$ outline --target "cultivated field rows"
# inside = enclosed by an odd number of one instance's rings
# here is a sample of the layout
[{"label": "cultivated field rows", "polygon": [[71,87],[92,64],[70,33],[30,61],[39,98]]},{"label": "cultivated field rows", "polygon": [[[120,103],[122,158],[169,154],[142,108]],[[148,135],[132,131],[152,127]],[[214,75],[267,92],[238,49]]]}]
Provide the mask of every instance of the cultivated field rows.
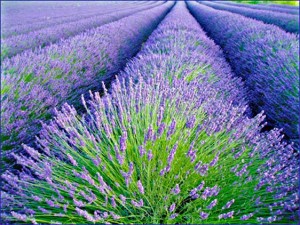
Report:
[{"label": "cultivated field rows", "polygon": [[75,1],[71,2],[66,2],[66,1],[62,4],[55,2],[50,2],[46,3],[41,1],[35,3],[31,2],[20,2],[8,3],[4,2],[2,9],[2,17],[1,24],[2,28],[15,27],[29,25],[34,23],[47,22],[61,18],[63,20],[68,17],[73,17],[76,15],[81,15],[86,13],[98,11],[99,13],[103,13],[108,10],[116,9],[116,8],[129,6],[148,5],[153,4],[153,1],[139,1],[138,3],[133,1],[123,1],[121,5],[119,2],[87,2],[84,4]]},{"label": "cultivated field rows", "polygon": [[228,4],[217,3],[206,1],[201,1],[200,3],[211,7],[216,9],[223,10],[239,14],[248,17],[259,20],[265,23],[269,24],[273,24],[279,27],[288,32],[299,34],[299,14],[295,15],[287,14],[289,13],[276,12],[269,10],[265,10],[249,9],[249,8],[233,6]]},{"label": "cultivated field rows", "polygon": [[[22,25],[9,26],[5,23],[3,22],[4,27],[2,27],[2,31],[1,35],[2,39],[4,39],[13,36],[27,33],[44,28],[52,26],[54,26],[68,22],[78,21],[82,19],[89,18],[89,17],[102,15],[114,12],[119,10],[129,8],[150,5],[145,2],[141,2],[140,4],[135,3],[127,4],[129,3],[125,4],[124,3],[117,8],[116,8],[114,4],[113,7],[109,7],[110,5],[103,7],[103,6],[100,8],[96,7],[90,8],[90,7],[83,12],[72,15],[66,16],[58,16],[59,14],[58,12],[55,18],[49,18],[46,20],[40,20],[36,22],[32,21],[29,22]],[[48,14],[44,10],[43,14]],[[46,9],[50,10],[54,10],[50,8],[48,8]],[[65,11],[61,12],[65,14]]]},{"label": "cultivated field rows", "polygon": [[115,21],[139,11],[149,9],[163,3],[158,2],[150,6],[144,6],[132,7],[125,9],[121,8],[110,14],[95,16],[84,19],[71,22],[67,22],[56,26],[52,26],[47,28],[34,31],[24,34],[17,35],[3,40],[1,42],[2,49],[1,50],[1,58],[10,57],[29,49],[34,49],[39,47],[43,48],[48,45],[76,35],[88,30],[95,28],[107,23]]},{"label": "cultivated field rows", "polygon": [[[51,3],[43,14],[52,18],[46,19],[32,6],[28,7],[28,16],[19,6],[15,8],[16,21],[10,21],[13,28],[5,27],[1,35],[1,138],[3,185],[1,190],[3,211],[1,217],[5,221],[21,223],[74,224],[116,223],[133,224],[232,224],[296,223],[299,219],[299,164],[299,36],[299,12],[290,7],[269,5],[250,5],[225,2],[193,1],[150,1],[152,2],[90,3],[78,10],[76,3],[65,3],[61,6]],[[21,17],[23,22],[16,22]]]}]

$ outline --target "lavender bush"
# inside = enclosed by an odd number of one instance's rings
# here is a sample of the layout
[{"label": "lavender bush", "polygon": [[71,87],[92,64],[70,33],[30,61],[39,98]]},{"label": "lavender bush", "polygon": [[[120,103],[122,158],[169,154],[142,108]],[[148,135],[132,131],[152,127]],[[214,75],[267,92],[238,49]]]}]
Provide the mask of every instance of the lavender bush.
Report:
[{"label": "lavender bush", "polygon": [[[128,59],[134,55],[139,49],[142,43],[151,33],[166,14],[171,7],[173,3],[169,2],[155,8],[144,11],[92,30],[61,42],[57,45],[52,45],[37,52],[25,52],[10,59],[5,61],[2,66],[1,87],[1,101],[2,105],[1,112],[2,119],[1,128],[2,148],[7,155],[12,151],[16,151],[21,143],[29,143],[41,128],[40,121],[45,121],[49,119],[55,107],[60,107],[65,101],[76,105],[81,94],[86,93],[92,89],[101,87],[101,82],[111,80],[113,74],[123,67]],[[114,35],[118,33],[123,35]]]},{"label": "lavender bush", "polygon": [[228,1],[217,1],[217,3],[226,4],[234,6],[250,8],[250,9],[265,10],[276,12],[286,13],[295,15],[299,15],[299,9],[294,7],[295,8],[287,8],[275,7],[271,5],[267,4],[254,4],[256,5],[248,4],[236,3]]},{"label": "lavender bush", "polygon": [[[122,2],[118,5],[114,4],[98,5],[96,4],[88,7],[84,7],[84,12],[78,12],[77,14],[66,16],[60,14],[64,14],[70,10],[69,8],[62,7],[62,12],[56,9],[55,11],[57,15],[53,18],[49,17],[49,19],[36,22],[30,22],[23,24],[18,25],[10,26],[4,24],[1,31],[1,38],[7,38],[9,37],[27,33],[45,28],[58,25],[64,23],[77,21],[91,17],[93,17],[110,13],[121,10],[143,6],[147,5],[141,1],[141,4],[134,4],[127,2]],[[43,15],[47,15],[49,11],[53,11],[53,8],[48,6],[42,12]],[[27,9],[26,13],[31,14],[33,13]],[[37,16],[37,12],[34,12],[34,15]],[[4,16],[5,19],[9,16]],[[15,14],[11,13],[15,16],[16,12]]]},{"label": "lavender bush", "polygon": [[261,22],[228,12],[213,9],[209,7],[196,3],[188,2],[189,8],[192,13],[210,37],[214,39],[216,43],[222,47],[233,70],[236,74],[244,79],[249,91],[248,98],[254,113],[258,113],[263,110],[265,111],[269,122],[271,126],[283,128],[285,133],[289,137],[297,142],[299,141],[299,132],[298,128],[299,120],[299,53],[298,55],[299,43],[297,35],[287,33],[275,26],[264,24]]},{"label": "lavender bush", "polygon": [[[152,73],[124,74],[113,84],[110,94],[106,91],[101,99],[99,93],[90,93],[92,99],[86,103],[83,97],[82,102],[86,109],[86,115],[79,115],[73,107],[66,104],[49,125],[45,125],[37,141],[40,146],[39,151],[24,145],[24,149],[31,156],[14,155],[20,164],[24,166],[24,170],[17,175],[7,172],[1,176],[5,180],[3,204],[5,208],[3,216],[13,222],[50,223],[132,223],[136,224],[147,223],[153,224],[178,223],[198,224],[203,223],[240,223],[291,222],[297,216],[294,212],[299,201],[297,190],[298,174],[298,166],[291,146],[280,142],[281,136],[279,130],[273,130],[267,133],[260,133],[262,119],[262,114],[252,119],[245,117],[243,105],[233,106],[225,95],[220,94],[220,89],[207,75],[195,70],[183,69],[181,76],[175,76],[165,67],[153,67]],[[200,30],[181,2],[167,17],[151,39],[144,46],[144,57],[149,49],[149,54],[163,55],[174,45],[160,43],[160,51],[151,52],[152,47],[156,48],[154,39],[159,37],[171,40],[182,50],[195,49],[195,43],[189,42],[196,30]],[[210,41],[205,37],[196,33],[199,38],[197,45],[205,45]],[[195,79],[191,79],[191,72],[196,74]],[[144,62],[139,57],[136,64]],[[219,60],[220,55],[212,54]]]},{"label": "lavender bush", "polygon": [[260,10],[250,9],[239,7],[229,5],[221,4],[205,1],[204,1],[200,3],[211,7],[212,7],[216,9],[229,11],[230,12],[240,14],[244,16],[263,21],[264,23],[271,24],[278,26],[284,30],[293,33],[299,34],[299,15],[292,15],[285,13],[280,13],[272,12],[265,10]]},{"label": "lavender bush", "polygon": [[101,15],[67,23],[65,23],[52,27],[52,26],[47,28],[31,32],[26,34],[22,34],[5,39],[1,39],[1,58],[10,57],[22,52],[27,49],[42,48],[49,44],[54,43],[63,39],[66,39],[75,35],[93,28],[95,28],[107,23],[113,22],[137,12],[144,10],[150,9],[162,3],[151,6],[145,6],[132,8],[116,11],[114,13],[103,15]]}]

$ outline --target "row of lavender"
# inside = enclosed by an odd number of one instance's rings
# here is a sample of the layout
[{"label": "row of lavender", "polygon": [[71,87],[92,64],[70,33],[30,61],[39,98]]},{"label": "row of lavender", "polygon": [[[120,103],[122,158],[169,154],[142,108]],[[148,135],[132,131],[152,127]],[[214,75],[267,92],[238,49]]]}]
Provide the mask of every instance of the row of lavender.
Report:
[{"label": "row of lavender", "polygon": [[[112,75],[124,66],[127,60],[137,53],[144,40],[148,37],[168,11],[173,3],[169,2],[151,9],[143,11],[117,21],[86,32],[35,52],[25,52],[3,62],[2,67],[1,86],[1,114],[2,118],[1,129],[2,147],[4,155],[17,150],[21,143],[29,143],[39,131],[41,128],[41,123],[50,119],[55,107],[59,107],[65,102],[77,105],[78,99],[80,95],[94,89],[99,90],[102,81],[108,81],[112,79]],[[119,32],[123,35],[114,35]]]},{"label": "row of lavender", "polygon": [[159,2],[152,5],[141,6],[128,8],[123,9],[121,8],[110,14],[101,15],[88,18],[76,21],[64,23],[59,25],[53,26],[23,34],[22,34],[5,39],[1,39],[1,59],[8,57],[10,57],[29,49],[42,48],[49,44],[54,43],[81,33],[87,30],[98,27],[104,24],[119,20],[124,17],[129,16],[134,13],[154,7],[163,4]]},{"label": "row of lavender", "polygon": [[271,4],[269,3],[268,5],[273,7],[280,8],[293,9],[298,10],[299,8],[299,6],[293,5],[279,4]]},{"label": "row of lavender", "polygon": [[293,15],[285,13],[278,13],[265,10],[260,10],[241,7],[234,6],[226,4],[217,3],[206,1],[201,1],[201,4],[212,7],[213,8],[221,10],[225,10],[234,13],[240,14],[244,16],[263,21],[264,23],[271,24],[278,26],[284,30],[293,33],[299,34],[299,15]]},{"label": "row of lavender", "polygon": [[241,77],[245,80],[245,84],[249,91],[248,98],[250,104],[255,114],[264,110],[271,125],[279,128],[283,128],[288,137],[299,142],[299,132],[298,128],[299,120],[299,56],[298,52],[299,46],[299,41],[297,36],[293,34],[287,33],[277,27],[272,25],[268,25],[258,21],[225,11],[216,10],[198,3],[189,2],[189,9],[207,33],[211,37],[222,47],[228,60],[235,74]]},{"label": "row of lavender", "polygon": [[[119,10],[133,7],[137,5],[141,6],[145,5],[145,3],[133,5],[126,2],[117,6],[113,4],[104,5],[100,7],[96,5],[87,9],[85,8],[84,12],[78,13],[74,15],[65,16],[59,15],[62,13],[65,13],[66,9],[65,9],[61,12],[59,10],[55,10],[57,14],[56,17],[47,19],[48,20],[43,20],[36,22],[30,22],[13,26],[7,26],[2,27],[1,34],[2,39],[17,35],[24,34],[37,30],[52,26],[56,26],[63,23],[77,21],[94,16],[108,14]],[[49,7],[46,10],[53,11],[53,8]],[[47,15],[48,13],[43,10],[42,14]],[[31,13],[31,11],[27,11],[27,13]],[[13,14],[9,16],[14,16]]]},{"label": "row of lavender", "polygon": [[40,146],[39,152],[27,146],[23,146],[30,156],[15,155],[16,160],[27,169],[17,175],[7,173],[2,176],[5,180],[3,204],[9,210],[4,213],[7,220],[37,223],[99,223],[154,224],[251,223],[279,222],[290,223],[297,215],[295,211],[300,200],[297,191],[298,166],[291,147],[280,142],[280,133],[276,130],[260,134],[262,114],[250,119],[243,115],[245,110],[243,83],[233,77],[220,49],[207,37],[181,1],[173,10],[145,44],[138,56],[131,61],[113,85],[109,94],[107,90],[101,99],[99,93],[91,93],[91,101],[81,100],[87,112],[84,116],[79,116],[73,106],[65,105],[49,125],[45,126],[37,141]]},{"label": "row of lavender", "polygon": [[234,6],[250,8],[251,9],[266,10],[276,12],[286,13],[295,15],[299,15],[299,9],[296,7],[291,8],[281,7],[276,6],[272,5],[260,4],[255,5],[249,4],[236,3],[228,1],[215,1],[218,3],[226,4]]}]

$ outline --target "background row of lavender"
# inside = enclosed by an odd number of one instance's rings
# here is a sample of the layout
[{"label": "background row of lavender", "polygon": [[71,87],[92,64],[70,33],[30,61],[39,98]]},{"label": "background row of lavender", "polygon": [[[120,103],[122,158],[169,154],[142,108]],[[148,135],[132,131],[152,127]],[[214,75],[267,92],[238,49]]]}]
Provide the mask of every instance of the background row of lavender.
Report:
[{"label": "background row of lavender", "polygon": [[215,9],[224,10],[234,13],[240,14],[244,16],[263,21],[264,23],[271,24],[278,26],[284,30],[293,33],[299,34],[299,15],[292,15],[285,13],[273,12],[265,10],[261,10],[251,9],[240,7],[223,4],[206,1],[201,1],[201,5],[202,4],[215,8]]},{"label": "background row of lavender", "polygon": [[38,47],[42,48],[49,44],[57,42],[83,32],[90,29],[98,27],[106,23],[116,21],[124,17],[132,15],[134,13],[152,8],[163,3],[159,2],[149,6],[142,6],[129,8],[125,9],[121,9],[110,14],[95,16],[80,20],[62,24],[31,32],[26,34],[22,34],[5,39],[1,40],[1,58],[10,57],[22,52],[28,49],[33,49]]},{"label": "background row of lavender", "polygon": [[[1,109],[2,119],[1,127],[2,133],[2,148],[7,154],[18,149],[21,143],[29,143],[39,131],[41,127],[41,121],[45,122],[50,119],[55,107],[60,107],[64,102],[68,102],[77,106],[79,96],[91,90],[95,89],[99,90],[102,81],[109,81],[113,79],[113,74],[122,68],[130,57],[137,53],[142,43],[150,34],[170,9],[174,3],[168,2],[155,8],[144,11],[92,30],[63,41],[57,45],[55,44],[36,52],[25,52],[5,61],[2,66],[2,88],[1,101],[2,105]],[[123,35],[114,35],[119,32]]]},{"label": "background row of lavender", "polygon": [[299,15],[299,9],[295,7],[291,8],[284,8],[276,6],[270,5],[260,4],[254,5],[250,4],[236,3],[228,1],[215,1],[215,2],[223,4],[226,4],[234,6],[250,8],[251,9],[266,10],[276,12],[286,13],[295,15]]},{"label": "background row of lavender", "polygon": [[267,4],[273,7],[280,8],[284,8],[293,9],[297,10],[299,8],[296,6],[291,5],[277,4]]},{"label": "background row of lavender", "polygon": [[[30,158],[15,154],[17,161],[27,169],[16,176],[8,172],[1,177],[6,181],[3,206],[10,206],[4,214],[8,220],[38,223],[143,223],[158,224],[177,223],[181,224],[220,223],[255,223],[278,222],[285,223],[297,219],[295,211],[299,202],[297,190],[298,167],[291,147],[280,142],[281,137],[277,129],[261,134],[262,113],[251,120],[243,115],[245,110],[244,103],[236,102],[234,107],[229,100],[237,94],[233,89],[232,82],[237,79],[232,77],[220,50],[212,41],[208,39],[182,3],[178,4],[145,44],[140,54],[132,60],[114,84],[109,95],[106,90],[102,99],[98,93],[91,94],[91,101],[81,101],[86,109],[86,115],[80,117],[72,106],[65,105],[52,123],[44,127],[38,140],[40,151],[24,146]],[[189,60],[191,50],[194,57],[200,57],[194,62]],[[198,62],[205,67],[197,68]],[[223,70],[226,77],[219,76]],[[150,57],[153,63],[148,64]]]},{"label": "background row of lavender", "polygon": [[255,115],[263,110],[266,112],[269,124],[279,128],[283,128],[285,133],[291,138],[298,142],[299,140],[299,132],[298,128],[299,118],[299,53],[298,55],[299,43],[297,35],[287,33],[275,26],[265,24],[258,21],[225,11],[216,10],[198,3],[188,2],[189,8],[192,13],[210,37],[214,39],[217,44],[221,46],[235,74],[241,77],[245,80],[245,84],[249,91],[248,98],[251,107]]},{"label": "background row of lavender", "polygon": [[[52,26],[54,26],[68,22],[77,21],[87,18],[106,14],[110,13],[124,9],[141,6],[145,6],[153,3],[149,2],[147,5],[145,2],[141,2],[140,4],[127,2],[122,2],[121,5],[110,4],[100,5],[96,4],[91,7],[83,7],[84,12],[77,12],[77,14],[71,15],[64,15],[67,10],[67,12],[72,11],[64,8],[60,9],[63,11],[51,8],[49,5],[42,11],[42,15],[47,15],[49,11],[55,10],[56,14],[54,18],[50,17],[47,17],[48,19],[35,22],[30,22],[13,26],[5,25],[7,23],[3,22],[1,33],[2,39],[17,35],[28,33],[37,30]],[[13,12],[8,15],[10,16],[3,15],[4,18],[10,18],[14,16],[20,12]],[[26,8],[26,14],[33,13]],[[38,12],[32,12],[36,15]]]}]

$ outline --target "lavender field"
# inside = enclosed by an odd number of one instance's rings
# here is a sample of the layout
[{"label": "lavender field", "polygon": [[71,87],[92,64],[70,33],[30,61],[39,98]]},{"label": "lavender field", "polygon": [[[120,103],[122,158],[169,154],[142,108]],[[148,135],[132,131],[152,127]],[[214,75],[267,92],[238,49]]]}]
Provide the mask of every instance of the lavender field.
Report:
[{"label": "lavender field", "polygon": [[300,219],[299,198],[299,146],[299,8],[294,6],[267,4],[252,4],[218,1],[76,1],[20,2],[1,2],[1,224],[298,224]]}]

